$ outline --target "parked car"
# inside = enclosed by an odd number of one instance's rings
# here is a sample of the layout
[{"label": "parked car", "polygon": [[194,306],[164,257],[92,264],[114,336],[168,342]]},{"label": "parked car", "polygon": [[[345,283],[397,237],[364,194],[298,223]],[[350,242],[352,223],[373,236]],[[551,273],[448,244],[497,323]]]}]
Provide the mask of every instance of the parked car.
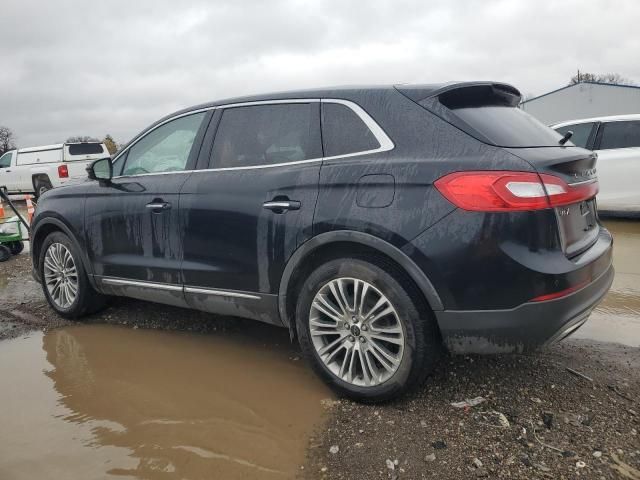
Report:
[{"label": "parked car", "polygon": [[69,143],[19,149],[7,152],[0,159],[0,186],[6,186],[8,193],[12,194],[23,193],[33,193],[39,196],[51,188],[83,182],[87,179],[86,168],[96,159],[108,157],[109,153],[105,145],[99,142],[85,142],[83,143]]},{"label": "parked car", "polygon": [[580,327],[609,288],[613,278],[611,234],[599,223],[594,201],[598,186],[595,172],[596,154],[577,147],[560,145],[561,136],[516,107],[521,99],[518,90],[506,84],[477,82],[439,85],[342,88],[263,95],[199,105],[168,116],[146,129],[113,159],[98,160],[89,170],[94,182],[50,192],[37,205],[32,232],[33,269],[52,308],[64,317],[79,318],[103,306],[106,295],[126,296],[226,315],[250,318],[289,328],[314,370],[340,393],[360,400],[377,401],[391,398],[420,383],[436,364],[442,345],[457,353],[523,352],[561,339]]},{"label": "parked car", "polygon": [[628,216],[640,215],[640,189],[637,182],[640,177],[640,114],[592,118],[562,122],[551,127],[563,135],[572,130],[573,134],[570,140],[576,145],[594,151],[598,153],[598,177],[600,189],[597,199],[598,208],[601,213]]}]

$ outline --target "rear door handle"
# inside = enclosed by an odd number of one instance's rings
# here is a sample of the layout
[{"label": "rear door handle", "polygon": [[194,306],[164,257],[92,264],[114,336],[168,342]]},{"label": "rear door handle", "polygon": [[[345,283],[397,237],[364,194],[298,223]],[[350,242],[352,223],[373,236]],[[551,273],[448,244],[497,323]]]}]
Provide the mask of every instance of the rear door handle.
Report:
[{"label": "rear door handle", "polygon": [[299,210],[301,206],[301,202],[293,200],[271,200],[263,203],[263,208],[273,211],[275,213],[283,213],[290,210]]},{"label": "rear door handle", "polygon": [[154,201],[145,205],[147,209],[151,209],[155,211],[158,210],[162,211],[171,209],[171,204],[167,202],[158,201]]}]

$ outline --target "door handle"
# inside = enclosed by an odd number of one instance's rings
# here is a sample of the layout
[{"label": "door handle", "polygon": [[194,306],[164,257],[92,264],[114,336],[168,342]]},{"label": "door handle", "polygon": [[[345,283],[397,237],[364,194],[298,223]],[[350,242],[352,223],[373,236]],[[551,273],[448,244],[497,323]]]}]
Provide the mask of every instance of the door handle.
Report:
[{"label": "door handle", "polygon": [[299,210],[301,206],[301,202],[293,200],[288,200],[285,199],[281,200],[276,200],[268,201],[263,203],[263,208],[273,211],[275,213],[283,213],[290,210]]},{"label": "door handle", "polygon": [[146,208],[151,209],[155,211],[157,210],[161,210],[162,211],[171,209],[171,204],[167,202],[157,201],[153,201],[153,202],[146,204]]}]

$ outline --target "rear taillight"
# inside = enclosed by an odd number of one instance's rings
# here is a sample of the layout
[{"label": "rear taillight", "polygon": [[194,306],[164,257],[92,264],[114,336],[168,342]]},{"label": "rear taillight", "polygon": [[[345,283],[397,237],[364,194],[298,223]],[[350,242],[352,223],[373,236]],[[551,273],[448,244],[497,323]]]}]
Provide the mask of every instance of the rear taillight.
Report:
[{"label": "rear taillight", "polygon": [[69,174],[67,165],[59,165],[58,168],[58,174],[59,178],[68,178]]},{"label": "rear taillight", "polygon": [[474,211],[516,211],[544,209],[578,202],[594,197],[598,191],[598,181],[570,185],[560,178],[552,175],[527,172],[497,171],[469,171],[467,172],[456,172],[442,177],[435,182],[435,186],[442,195],[459,208]]}]

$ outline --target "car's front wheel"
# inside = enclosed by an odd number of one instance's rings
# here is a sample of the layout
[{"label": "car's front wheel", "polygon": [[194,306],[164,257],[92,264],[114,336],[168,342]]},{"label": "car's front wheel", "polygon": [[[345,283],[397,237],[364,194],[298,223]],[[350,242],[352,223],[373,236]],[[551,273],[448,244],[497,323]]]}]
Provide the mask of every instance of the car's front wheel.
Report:
[{"label": "car's front wheel", "polygon": [[43,289],[46,298],[51,307],[64,318],[77,318],[96,311],[104,305],[105,301],[104,296],[96,292],[90,284],[78,251],[69,237],[61,232],[53,232],[47,236],[41,248],[39,262],[39,271]]},{"label": "car's front wheel", "polygon": [[384,401],[399,395],[421,382],[432,369],[441,350],[439,334],[434,320],[414,285],[394,266],[381,259],[374,263],[368,259],[344,258],[331,261],[317,268],[306,280],[299,295],[297,309],[297,330],[302,350],[316,372],[338,393],[360,401]]}]

